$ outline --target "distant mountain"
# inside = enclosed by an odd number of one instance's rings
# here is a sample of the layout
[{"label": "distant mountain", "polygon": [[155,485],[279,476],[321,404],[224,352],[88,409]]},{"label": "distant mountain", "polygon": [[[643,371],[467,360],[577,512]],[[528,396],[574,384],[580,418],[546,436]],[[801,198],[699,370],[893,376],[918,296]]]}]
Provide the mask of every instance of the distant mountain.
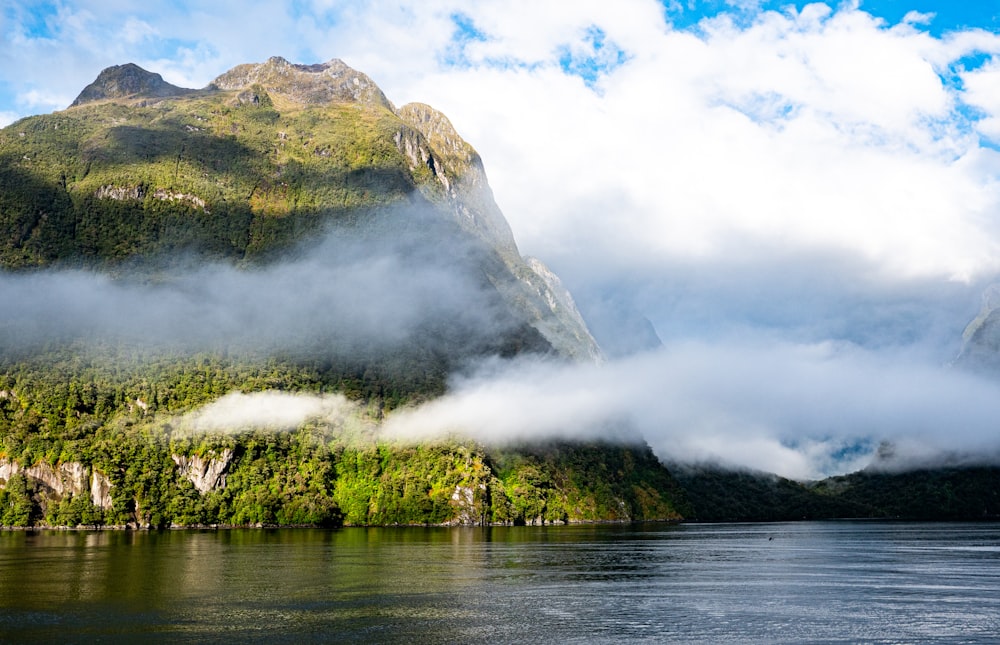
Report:
[{"label": "distant mountain", "polygon": [[969,323],[963,334],[963,344],[959,355],[955,362],[957,366],[982,371],[1000,373],[1000,285],[992,285],[983,292],[981,310],[974,320]]},{"label": "distant mountain", "polygon": [[763,472],[725,468],[717,465],[672,465],[671,470],[685,494],[689,507],[686,517],[693,520],[713,522],[782,521],[857,518],[873,519],[995,521],[1000,519],[1000,467],[986,466],[924,467],[892,472],[870,469],[813,482],[797,482]]}]

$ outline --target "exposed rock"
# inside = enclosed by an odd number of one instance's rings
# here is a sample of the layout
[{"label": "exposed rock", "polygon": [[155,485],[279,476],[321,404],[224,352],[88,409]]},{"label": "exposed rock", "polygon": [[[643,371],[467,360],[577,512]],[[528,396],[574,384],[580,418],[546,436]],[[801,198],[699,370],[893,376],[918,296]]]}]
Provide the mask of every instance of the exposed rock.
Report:
[{"label": "exposed rock", "polygon": [[15,462],[5,459],[0,459],[0,484],[5,485],[10,478],[20,470],[19,465]]},{"label": "exposed rock", "polygon": [[70,495],[77,496],[85,493],[89,495],[92,503],[104,509],[110,508],[112,504],[110,493],[112,486],[110,480],[104,475],[95,470],[91,471],[81,462],[63,462],[54,467],[46,462],[42,462],[23,469],[17,462],[0,458],[0,483],[6,484],[11,476],[19,472],[42,488],[47,494],[60,498]]},{"label": "exposed rock", "polygon": [[[392,105],[372,80],[367,76],[351,68],[338,59],[333,59],[325,63],[309,65],[293,64],[280,57],[271,57],[264,63],[239,65],[215,79],[206,89],[237,90],[259,87],[270,96],[280,96],[299,105],[323,105],[340,102],[350,102],[381,106],[392,111]],[[260,91],[254,90],[259,96]]]},{"label": "exposed rock", "polygon": [[129,187],[125,186],[103,185],[95,192],[95,196],[99,199],[110,199],[119,201],[134,200],[142,200],[145,196],[145,189],[141,185]]},{"label": "exposed rock", "polygon": [[69,107],[73,107],[100,100],[130,98],[162,98],[187,94],[195,90],[178,87],[164,81],[160,74],[150,72],[132,63],[109,67],[99,74],[96,80],[85,88]]},{"label": "exposed rock", "polygon": [[259,107],[266,108],[273,107],[273,102],[270,96],[260,84],[255,84],[236,95],[235,105]]},{"label": "exposed rock", "polygon": [[201,198],[195,195],[182,193],[176,193],[163,189],[157,189],[153,194],[154,197],[162,201],[179,202],[183,203],[200,210],[208,212],[206,208],[206,202]]},{"label": "exposed rock", "polygon": [[522,281],[530,287],[548,307],[548,311],[539,318],[538,329],[553,345],[557,351],[571,357],[593,362],[601,362],[605,357],[578,310],[571,294],[563,285],[560,279],[541,261],[536,258],[526,257],[524,261],[531,273],[523,275]]},{"label": "exposed rock", "polygon": [[45,462],[41,462],[32,466],[23,469],[23,473],[29,478],[34,480],[60,497],[64,497],[68,494],[77,495],[82,493],[88,489],[88,473],[86,467],[80,462],[65,462],[54,467]]},{"label": "exposed rock", "polygon": [[105,510],[111,509],[113,502],[111,496],[111,491],[112,485],[108,477],[95,470],[91,473],[90,491],[91,501],[93,505]]},{"label": "exposed rock", "polygon": [[179,473],[191,481],[197,490],[203,494],[216,489],[225,488],[226,482],[226,471],[232,461],[233,453],[232,449],[225,449],[218,455],[205,459],[198,455],[187,456],[183,455],[171,455],[173,461],[177,464]]},{"label": "exposed rock", "polygon": [[404,128],[395,135],[396,146],[410,161],[411,169],[421,164],[427,165],[443,188],[453,207],[459,223],[464,229],[474,233],[489,244],[499,249],[504,257],[519,257],[512,230],[494,200],[480,156],[456,131],[449,120],[443,114],[424,104],[410,103],[400,108],[396,113],[413,131]]}]

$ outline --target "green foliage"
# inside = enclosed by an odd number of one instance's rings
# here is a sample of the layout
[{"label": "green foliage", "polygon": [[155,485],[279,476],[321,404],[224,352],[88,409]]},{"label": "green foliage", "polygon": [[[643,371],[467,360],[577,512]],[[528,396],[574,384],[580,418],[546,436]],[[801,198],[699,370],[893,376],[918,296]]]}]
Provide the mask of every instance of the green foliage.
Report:
[{"label": "green foliage", "polygon": [[34,490],[28,479],[21,473],[15,473],[9,478],[0,494],[0,526],[9,526],[20,527],[32,525],[39,515],[39,507],[34,501],[33,496]]},{"label": "green foliage", "polygon": [[[626,446],[562,444],[497,452],[456,441],[412,446],[381,443],[346,433],[344,427],[312,422],[292,432],[245,432],[235,435],[191,435],[176,426],[174,414],[212,398],[236,381],[237,369],[230,373],[203,356],[194,365],[180,361],[165,372],[176,376],[174,384],[153,379],[154,369],[139,383],[129,382],[129,371],[122,372],[126,384],[47,379],[26,380],[29,371],[3,375],[5,386],[12,387],[18,402],[4,433],[4,457],[22,463],[80,461],[86,468],[107,477],[111,484],[111,508],[96,509],[85,494],[56,499],[36,498],[28,480],[14,476],[2,492],[5,525],[33,525],[44,519],[49,525],[128,525],[162,527],[173,525],[373,525],[507,522],[512,523],[679,518],[672,479],[647,449]],[[177,466],[180,456],[222,460],[225,485],[202,494]],[[262,383],[290,386],[273,374]],[[145,396],[150,402],[145,409],[135,406]],[[177,387],[177,381],[196,383],[197,387]],[[256,380],[264,375],[250,371]]]},{"label": "green foliage", "polygon": [[926,469],[895,473],[872,471],[864,471],[809,483],[796,482],[768,474],[745,471],[730,471],[713,467],[698,468],[679,467],[673,470],[693,507],[689,518],[705,521],[773,521],[840,518],[882,518],[920,520],[976,520],[1000,518],[1000,467],[981,467]]},{"label": "green foliage", "polygon": [[87,494],[72,495],[72,493],[59,501],[49,503],[45,516],[46,523],[52,526],[76,527],[80,526],[97,527],[104,523],[104,514],[102,509],[94,505]]},{"label": "green foliage", "polygon": [[333,222],[352,222],[362,210],[441,191],[428,177],[414,176],[393,138],[404,124],[388,110],[352,104],[334,104],[280,113],[266,103],[233,107],[231,92],[159,101],[151,105],[106,102],[81,106],[55,114],[26,118],[0,132],[0,267],[14,268],[63,262],[116,263],[137,255],[168,255],[180,250],[233,259],[250,258],[285,248]]},{"label": "green foliage", "polygon": [[817,493],[849,502],[867,510],[866,516],[918,520],[979,520],[1000,518],[1000,468],[987,466],[973,467],[947,467],[899,472],[864,471],[819,482],[814,488]]},{"label": "green foliage", "polygon": [[503,522],[533,524],[565,521],[638,520],[676,520],[687,514],[688,507],[681,489],[647,446],[608,443],[552,442],[544,444],[517,445],[494,453],[495,466],[509,504],[497,506],[494,520]]}]

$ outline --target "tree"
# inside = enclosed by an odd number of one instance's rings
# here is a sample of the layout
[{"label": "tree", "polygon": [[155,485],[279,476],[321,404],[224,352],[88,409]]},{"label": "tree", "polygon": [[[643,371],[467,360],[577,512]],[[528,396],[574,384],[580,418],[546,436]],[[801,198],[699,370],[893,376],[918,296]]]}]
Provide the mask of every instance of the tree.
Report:
[{"label": "tree", "polygon": [[33,490],[27,478],[21,473],[16,473],[10,477],[0,497],[0,525],[23,527],[31,526],[39,514],[39,509],[33,499]]}]

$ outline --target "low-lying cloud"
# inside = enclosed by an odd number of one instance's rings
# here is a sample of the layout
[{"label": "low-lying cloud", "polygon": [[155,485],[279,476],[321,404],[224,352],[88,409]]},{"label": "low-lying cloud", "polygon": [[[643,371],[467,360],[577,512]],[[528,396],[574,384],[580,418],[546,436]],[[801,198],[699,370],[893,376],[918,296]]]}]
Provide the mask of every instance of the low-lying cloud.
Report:
[{"label": "low-lying cloud", "polygon": [[232,392],[181,417],[178,422],[180,432],[203,433],[234,433],[254,430],[271,431],[291,431],[310,421],[315,421],[330,425],[342,426],[347,420],[359,418],[359,405],[340,394],[315,395],[274,391],[252,393]]},{"label": "low-lying cloud", "polygon": [[445,246],[432,232],[423,237],[398,230],[394,235],[360,235],[336,230],[319,243],[299,249],[283,261],[245,269],[222,263],[190,266],[144,267],[141,274],[114,278],[98,271],[52,270],[23,273],[0,273],[0,301],[7,303],[0,311],[0,352],[27,351],[55,340],[75,339],[121,341],[166,350],[205,351],[223,348],[263,352],[332,349],[345,356],[394,351],[418,342],[426,346],[445,341],[433,332],[442,330],[468,338],[471,343],[501,335],[512,324],[497,294],[479,272],[467,270],[476,248],[451,239]]},{"label": "low-lying cloud", "polygon": [[448,433],[464,433],[486,443],[550,438],[607,439],[609,433],[639,431],[663,461],[694,462],[713,461],[806,479],[856,470],[870,464],[881,441],[891,441],[905,455],[926,459],[951,453],[993,460],[999,451],[995,420],[1000,418],[1000,384],[899,351],[893,358],[845,343],[793,344],[770,338],[737,338],[709,343],[692,341],[600,365],[569,365],[529,360],[488,366],[478,373],[455,380],[450,394],[415,409],[394,413],[384,424],[389,436],[422,438]]}]

